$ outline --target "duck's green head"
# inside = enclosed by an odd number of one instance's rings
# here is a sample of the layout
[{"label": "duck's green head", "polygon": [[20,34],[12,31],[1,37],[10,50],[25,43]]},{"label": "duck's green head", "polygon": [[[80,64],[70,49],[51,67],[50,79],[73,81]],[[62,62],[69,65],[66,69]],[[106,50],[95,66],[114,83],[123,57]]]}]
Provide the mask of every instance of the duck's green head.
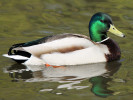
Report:
[{"label": "duck's green head", "polygon": [[99,12],[100,13],[97,13],[94,15],[92,17],[89,24],[89,30],[90,38],[95,42],[99,42],[107,38],[107,33],[108,31],[116,35],[121,37],[125,37],[125,35],[121,32],[116,29],[112,22],[112,21],[111,17],[107,14]]}]

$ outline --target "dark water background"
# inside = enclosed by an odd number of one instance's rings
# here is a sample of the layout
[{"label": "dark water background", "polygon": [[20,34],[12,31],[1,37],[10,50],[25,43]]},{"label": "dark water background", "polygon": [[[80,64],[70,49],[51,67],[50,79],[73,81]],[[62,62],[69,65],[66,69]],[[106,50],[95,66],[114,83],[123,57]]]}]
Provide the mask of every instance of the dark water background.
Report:
[{"label": "dark water background", "polygon": [[133,45],[133,37],[132,33],[133,29],[133,0],[0,0],[0,55],[7,53],[8,49],[12,44],[30,41],[46,36],[55,34],[66,33],[76,33],[81,34],[88,35],[88,24],[91,17],[94,13],[99,12],[103,12],[107,13],[111,16],[116,27],[126,35],[126,38],[120,38],[109,33],[108,35],[118,43],[120,47],[122,52],[122,56],[120,61],[116,62],[112,62],[108,64],[104,63],[98,64],[94,64],[78,66],[69,66],[65,68],[47,68],[43,66],[24,66],[17,64],[11,60],[0,56],[0,100],[58,100],[103,100],[103,98],[107,100],[132,100],[133,94]]}]

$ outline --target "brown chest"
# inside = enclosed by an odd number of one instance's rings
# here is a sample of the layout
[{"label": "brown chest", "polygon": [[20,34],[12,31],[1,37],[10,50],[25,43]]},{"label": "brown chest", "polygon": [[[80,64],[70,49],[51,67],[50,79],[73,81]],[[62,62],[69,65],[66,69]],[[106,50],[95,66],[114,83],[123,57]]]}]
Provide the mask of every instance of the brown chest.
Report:
[{"label": "brown chest", "polygon": [[109,50],[110,54],[105,54],[105,56],[108,62],[111,61],[117,60],[120,59],[121,55],[121,52],[119,47],[116,42],[115,43],[112,39],[108,39],[108,40],[103,42],[102,44],[108,45],[107,46]]}]

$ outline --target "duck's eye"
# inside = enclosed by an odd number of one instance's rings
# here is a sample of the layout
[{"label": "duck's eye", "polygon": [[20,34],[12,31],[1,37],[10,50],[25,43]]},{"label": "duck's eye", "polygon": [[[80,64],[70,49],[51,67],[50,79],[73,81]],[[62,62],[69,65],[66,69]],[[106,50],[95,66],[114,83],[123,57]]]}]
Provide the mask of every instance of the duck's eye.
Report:
[{"label": "duck's eye", "polygon": [[99,20],[103,23],[104,23],[104,20]]}]

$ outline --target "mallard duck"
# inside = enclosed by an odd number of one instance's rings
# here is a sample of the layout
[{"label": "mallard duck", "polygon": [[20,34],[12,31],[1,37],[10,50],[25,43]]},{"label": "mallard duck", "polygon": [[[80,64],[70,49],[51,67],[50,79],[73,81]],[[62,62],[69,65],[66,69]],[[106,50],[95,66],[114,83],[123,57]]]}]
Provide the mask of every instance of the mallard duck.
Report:
[{"label": "mallard duck", "polygon": [[106,35],[108,31],[116,35],[121,37],[125,37],[125,35],[121,32],[117,30],[112,22],[111,18],[108,14],[99,12],[93,15],[89,23],[89,37],[88,37],[84,35],[67,33],[49,36],[33,41],[25,43],[21,43],[12,45],[8,52],[8,54],[4,54],[3,56],[10,58],[14,60],[19,63],[22,63],[28,65],[40,65],[45,64],[56,65],[60,66],[61,65],[74,65],[85,64],[103,62],[107,62],[116,60],[120,59],[121,54],[120,49],[116,42],[114,42],[111,38]]}]

